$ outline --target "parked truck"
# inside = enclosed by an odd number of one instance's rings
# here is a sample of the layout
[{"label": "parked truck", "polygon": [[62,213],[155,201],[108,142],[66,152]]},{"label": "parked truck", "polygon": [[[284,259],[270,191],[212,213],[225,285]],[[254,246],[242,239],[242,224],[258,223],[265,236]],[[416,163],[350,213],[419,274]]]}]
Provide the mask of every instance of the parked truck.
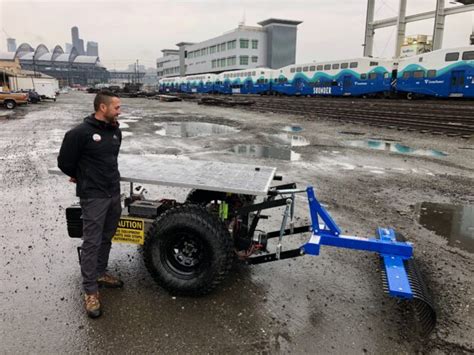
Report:
[{"label": "parked truck", "polygon": [[7,109],[12,109],[16,107],[17,105],[26,104],[28,103],[28,95],[27,93],[23,93],[5,92],[0,91],[0,105],[4,105]]}]

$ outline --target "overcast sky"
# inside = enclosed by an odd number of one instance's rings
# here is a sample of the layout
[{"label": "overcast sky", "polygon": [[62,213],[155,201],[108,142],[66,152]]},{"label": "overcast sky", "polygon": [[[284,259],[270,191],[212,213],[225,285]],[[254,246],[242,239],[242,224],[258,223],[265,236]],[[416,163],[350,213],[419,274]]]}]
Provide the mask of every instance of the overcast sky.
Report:
[{"label": "overcast sky", "polygon": [[[244,17],[246,25],[254,26],[260,21],[271,17],[304,21],[298,28],[297,49],[297,62],[319,60],[342,59],[362,55],[367,0],[348,0],[344,1],[324,0],[241,0],[186,0],[155,0],[0,0],[0,51],[6,51],[6,37],[14,37],[18,45],[26,41],[34,47],[43,42],[50,49],[59,44],[65,49],[65,42],[71,42],[71,26],[79,26],[79,36],[85,41],[95,41],[99,43],[99,55],[102,62],[110,69],[122,69],[137,60],[148,67],[154,67],[156,58],[161,56],[161,48],[175,48],[175,44],[182,41],[197,42],[212,38],[237,27]],[[469,36],[472,31],[474,16],[472,12],[446,17],[443,47],[463,46],[469,44]],[[392,57],[394,51],[395,27],[376,30],[374,56]],[[379,19],[396,16],[399,0],[376,0],[375,17]],[[408,14],[434,10],[436,0],[408,0]],[[433,19],[407,24],[407,34],[432,34]],[[446,1],[446,7],[457,6]]]}]

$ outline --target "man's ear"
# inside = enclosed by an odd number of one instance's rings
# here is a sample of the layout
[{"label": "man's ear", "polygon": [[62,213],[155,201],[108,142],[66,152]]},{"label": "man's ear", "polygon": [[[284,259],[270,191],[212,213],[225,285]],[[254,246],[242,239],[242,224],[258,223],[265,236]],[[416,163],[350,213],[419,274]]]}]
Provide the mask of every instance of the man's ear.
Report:
[{"label": "man's ear", "polygon": [[105,112],[107,109],[107,105],[105,103],[101,103],[99,107],[99,111],[101,111]]}]

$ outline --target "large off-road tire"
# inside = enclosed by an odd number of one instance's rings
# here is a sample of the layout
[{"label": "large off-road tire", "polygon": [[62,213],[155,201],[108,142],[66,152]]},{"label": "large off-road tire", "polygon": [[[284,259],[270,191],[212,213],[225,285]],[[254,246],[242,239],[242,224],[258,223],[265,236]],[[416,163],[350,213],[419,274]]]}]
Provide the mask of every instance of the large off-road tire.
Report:
[{"label": "large off-road tire", "polygon": [[233,260],[233,242],[224,224],[202,206],[190,204],[186,204],[172,208],[157,218],[147,233],[143,250],[145,264],[148,270],[157,283],[171,293],[176,295],[195,296],[208,294],[222,282],[231,268]]}]

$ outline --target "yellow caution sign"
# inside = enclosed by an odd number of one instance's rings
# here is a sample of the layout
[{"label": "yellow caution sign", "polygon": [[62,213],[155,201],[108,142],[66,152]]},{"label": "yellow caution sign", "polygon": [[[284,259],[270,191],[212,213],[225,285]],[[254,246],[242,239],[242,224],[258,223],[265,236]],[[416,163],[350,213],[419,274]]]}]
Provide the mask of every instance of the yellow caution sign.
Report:
[{"label": "yellow caution sign", "polygon": [[145,224],[143,219],[124,217],[122,217],[119,221],[117,230],[112,240],[114,242],[135,244],[144,245],[144,236]]}]

